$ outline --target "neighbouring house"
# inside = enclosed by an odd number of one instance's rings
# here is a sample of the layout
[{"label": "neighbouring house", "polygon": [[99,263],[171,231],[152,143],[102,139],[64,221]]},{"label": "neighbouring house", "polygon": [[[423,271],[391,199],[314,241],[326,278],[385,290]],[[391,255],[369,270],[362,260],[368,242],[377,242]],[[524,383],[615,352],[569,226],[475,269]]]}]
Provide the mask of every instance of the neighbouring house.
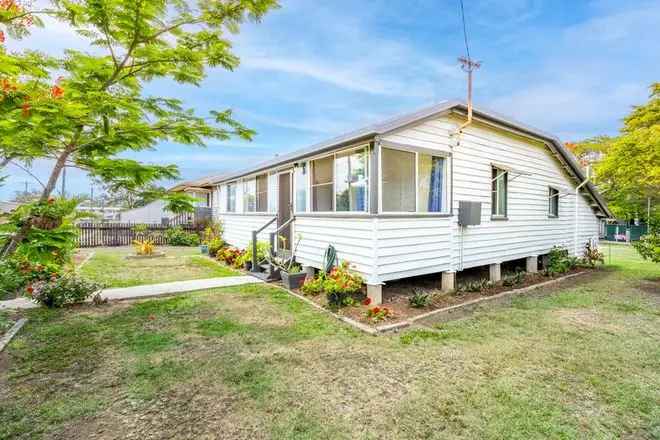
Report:
[{"label": "neighbouring house", "polygon": [[191,186],[192,182],[183,182],[170,189],[172,191],[184,191],[197,199],[194,203],[195,210],[191,213],[177,214],[171,212],[166,209],[166,203],[162,200],[155,200],[141,207],[120,211],[118,221],[126,223],[165,224],[176,223],[174,224],[189,223],[210,219],[211,215],[212,190],[207,188]]},{"label": "neighbouring house", "polygon": [[20,203],[16,202],[4,201],[0,201],[0,214],[9,213],[13,211],[15,209],[20,206]]},{"label": "neighbouring house", "polygon": [[339,260],[347,260],[366,278],[368,295],[377,303],[382,300],[382,285],[389,281],[426,274],[441,273],[443,289],[454,289],[456,272],[472,267],[490,265],[491,279],[499,280],[501,263],[525,258],[528,270],[537,271],[539,260],[555,246],[567,247],[574,255],[582,254],[585,244],[598,239],[600,218],[611,218],[608,207],[593,185],[587,181],[574,157],[556,137],[489,111],[474,109],[474,118],[467,126],[467,105],[456,99],[351,132],[322,143],[254,165],[244,170],[191,182],[175,189],[202,187],[210,191],[209,200],[216,218],[223,223],[226,242],[242,248],[247,247],[255,230],[260,240],[268,240],[271,232],[286,238],[275,242],[278,251],[289,251],[299,241],[295,259],[305,266],[321,269],[327,245],[334,245]]}]

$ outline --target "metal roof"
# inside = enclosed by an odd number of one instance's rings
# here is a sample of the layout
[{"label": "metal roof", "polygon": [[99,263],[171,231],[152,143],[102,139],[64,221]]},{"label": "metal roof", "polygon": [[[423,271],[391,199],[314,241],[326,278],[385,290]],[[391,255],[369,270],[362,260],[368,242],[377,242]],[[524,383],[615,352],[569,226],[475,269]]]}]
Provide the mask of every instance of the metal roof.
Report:
[{"label": "metal roof", "polygon": [[[240,171],[227,173],[220,175],[206,177],[177,185],[171,190],[180,190],[190,187],[208,186],[236,179],[248,175],[263,171],[336,149],[346,145],[362,141],[366,141],[402,128],[452,111],[463,113],[467,111],[467,105],[462,99],[449,100],[380,122],[341,135],[296,151],[275,157]],[[579,164],[573,155],[557,137],[541,130],[495,112],[481,108],[473,107],[473,114],[474,118],[492,122],[545,141],[553,147],[556,153],[555,155],[576,178],[580,182],[584,181],[585,177]],[[604,200],[590,181],[585,187],[604,214],[608,217],[613,217]]]}]

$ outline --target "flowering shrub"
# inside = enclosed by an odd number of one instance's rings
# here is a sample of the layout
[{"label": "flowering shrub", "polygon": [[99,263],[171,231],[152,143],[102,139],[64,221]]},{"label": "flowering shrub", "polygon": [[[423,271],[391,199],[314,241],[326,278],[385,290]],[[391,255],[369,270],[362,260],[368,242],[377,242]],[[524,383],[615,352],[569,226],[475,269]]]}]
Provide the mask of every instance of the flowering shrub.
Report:
[{"label": "flowering shrub", "polygon": [[101,290],[103,286],[95,282],[91,282],[72,274],[61,276],[53,276],[45,281],[39,281],[26,287],[26,292],[33,300],[50,308],[56,308],[71,304],[81,303],[95,293]]},{"label": "flowering shrub", "polygon": [[363,305],[367,306],[371,304],[372,300],[370,297],[367,297],[362,300],[362,305]]},{"label": "flowering shrub", "polygon": [[325,281],[325,274],[321,271],[318,276],[314,278],[307,278],[301,287],[301,291],[306,295],[311,295],[315,296],[323,292],[323,284]]},{"label": "flowering shrub", "polygon": [[17,258],[10,258],[0,261],[0,297],[7,297],[12,296],[26,288],[29,284],[48,279],[52,277],[61,275],[62,269],[60,265],[53,263],[44,264],[38,263],[31,263],[30,261]]},{"label": "flowering shrub", "polygon": [[[241,253],[234,265],[235,267],[240,268],[244,266],[248,262],[252,262],[252,242],[250,242],[247,247],[246,250]],[[267,255],[270,251],[270,243],[262,241],[257,241],[257,261],[261,262],[265,260]]]},{"label": "flowering shrub", "polygon": [[378,322],[393,317],[392,311],[386,307],[379,307],[377,306],[367,310],[366,315],[367,318],[374,322]]},{"label": "flowering shrub", "polygon": [[358,294],[362,291],[363,281],[362,277],[358,274],[351,271],[349,263],[345,261],[338,266],[334,268],[327,274],[320,272],[318,276],[311,280],[306,280],[301,289],[303,293],[310,295],[316,295],[320,293],[325,293],[329,304],[335,306],[341,306],[347,303],[345,299],[350,296]]},{"label": "flowering shrub", "polygon": [[216,253],[216,258],[221,261],[230,266],[234,266],[235,263],[243,252],[239,249],[234,247],[225,247]]}]

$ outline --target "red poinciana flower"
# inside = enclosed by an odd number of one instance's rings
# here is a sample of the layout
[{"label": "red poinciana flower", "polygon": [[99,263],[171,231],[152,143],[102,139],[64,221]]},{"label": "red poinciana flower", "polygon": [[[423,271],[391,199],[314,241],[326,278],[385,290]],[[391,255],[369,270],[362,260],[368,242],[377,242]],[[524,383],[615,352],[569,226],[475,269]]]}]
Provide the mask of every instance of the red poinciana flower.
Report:
[{"label": "red poinciana flower", "polygon": [[368,297],[366,297],[362,302],[363,305],[367,306],[371,304],[372,299]]},{"label": "red poinciana flower", "polygon": [[5,37],[4,32],[0,30],[0,43],[4,43],[5,41]]},{"label": "red poinciana flower", "polygon": [[55,202],[55,198],[53,197],[49,197],[47,201],[48,204],[53,204]]},{"label": "red poinciana flower", "polygon": [[31,286],[27,286],[26,289],[26,293],[27,291],[28,295],[32,295],[34,291],[34,288]]},{"label": "red poinciana flower", "polygon": [[56,85],[51,88],[51,96],[55,99],[61,98],[62,97],[64,93],[64,89],[59,86],[60,85]]},{"label": "red poinciana flower", "polygon": [[22,111],[22,116],[25,117],[29,116],[31,107],[30,103],[27,101],[25,101],[22,105],[21,107]]},{"label": "red poinciana flower", "polygon": [[379,307],[375,307],[372,309],[372,313],[375,314],[379,313],[381,309]]}]

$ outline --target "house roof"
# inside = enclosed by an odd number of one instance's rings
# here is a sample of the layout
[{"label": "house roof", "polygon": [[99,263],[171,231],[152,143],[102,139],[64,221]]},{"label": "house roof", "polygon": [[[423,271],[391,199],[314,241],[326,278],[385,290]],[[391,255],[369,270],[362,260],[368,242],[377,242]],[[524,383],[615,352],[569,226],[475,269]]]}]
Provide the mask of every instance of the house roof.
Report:
[{"label": "house roof", "polygon": [[[326,152],[331,151],[346,145],[371,139],[449,112],[467,113],[467,104],[462,100],[454,98],[413,112],[388,119],[341,135],[296,151],[275,157],[240,171],[206,177],[177,185],[172,190],[182,190],[189,187],[198,187],[209,186],[239,178],[251,174],[263,171]],[[553,135],[503,115],[486,109],[473,107],[473,117],[494,123],[524,134],[544,140],[554,151],[553,152],[569,173],[573,175],[580,182],[584,181],[586,177],[574,156],[557,137]],[[593,184],[589,182],[584,186],[600,210],[608,217],[613,217],[604,200]]]}]

